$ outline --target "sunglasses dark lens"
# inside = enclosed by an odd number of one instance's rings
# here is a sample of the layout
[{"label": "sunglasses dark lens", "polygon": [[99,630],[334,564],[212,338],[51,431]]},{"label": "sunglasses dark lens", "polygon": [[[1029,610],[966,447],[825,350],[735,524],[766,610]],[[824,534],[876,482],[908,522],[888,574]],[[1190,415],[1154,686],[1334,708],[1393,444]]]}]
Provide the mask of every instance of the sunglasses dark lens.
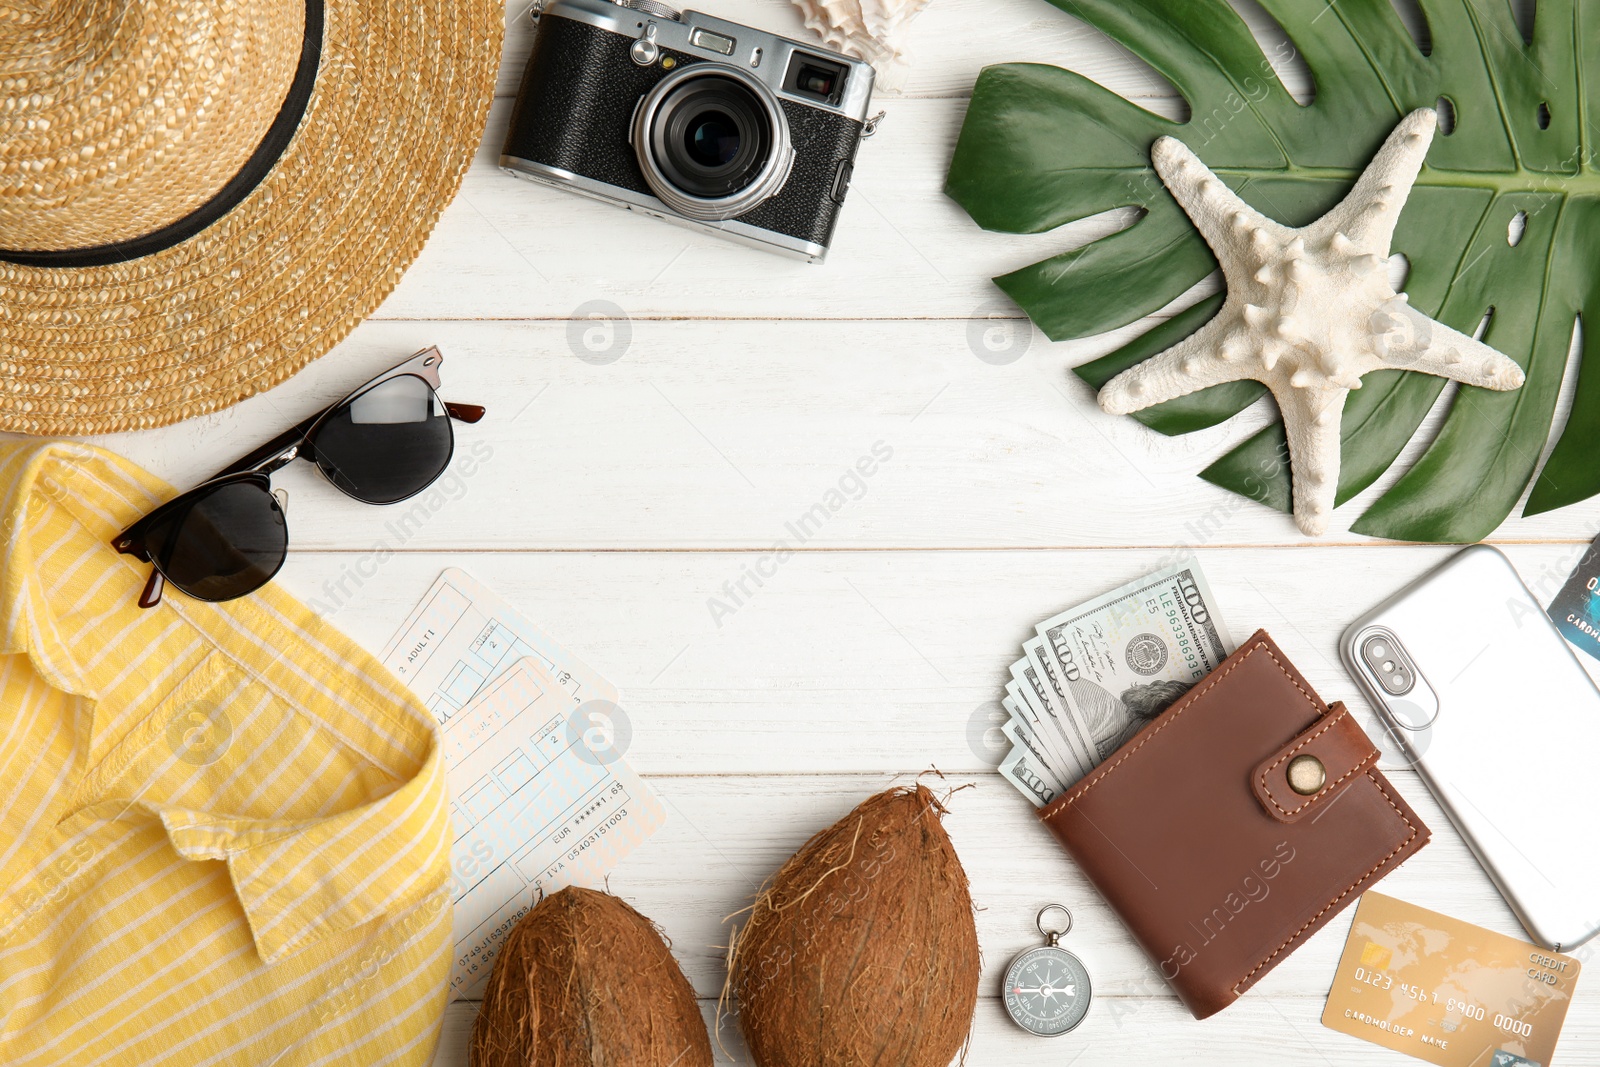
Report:
[{"label": "sunglasses dark lens", "polygon": [[286,556],[287,534],[284,514],[264,483],[257,481],[239,481],[222,484],[196,497],[148,529],[144,541],[152,559],[169,582],[198,599],[216,602],[242,597],[264,585],[278,570]]},{"label": "sunglasses dark lens", "polygon": [[453,451],[453,433],[446,408],[427,381],[407,373],[377,384],[336,408],[318,424],[313,442],[317,461],[324,474],[342,491],[360,500],[376,504],[392,503],[410,497],[428,486],[444,471]]}]

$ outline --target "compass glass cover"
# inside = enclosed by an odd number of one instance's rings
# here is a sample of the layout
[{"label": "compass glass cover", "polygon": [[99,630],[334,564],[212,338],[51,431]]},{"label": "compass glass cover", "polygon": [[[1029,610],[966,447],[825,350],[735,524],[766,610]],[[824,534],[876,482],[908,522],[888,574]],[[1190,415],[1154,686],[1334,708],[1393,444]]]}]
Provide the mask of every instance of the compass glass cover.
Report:
[{"label": "compass glass cover", "polygon": [[1003,997],[1006,1010],[1017,1023],[1031,1032],[1043,1036],[1058,1036],[1075,1028],[1087,1013],[1091,998],[1090,980],[1086,969],[1076,956],[1060,948],[1045,946],[1023,953],[1012,962],[1005,975]]}]

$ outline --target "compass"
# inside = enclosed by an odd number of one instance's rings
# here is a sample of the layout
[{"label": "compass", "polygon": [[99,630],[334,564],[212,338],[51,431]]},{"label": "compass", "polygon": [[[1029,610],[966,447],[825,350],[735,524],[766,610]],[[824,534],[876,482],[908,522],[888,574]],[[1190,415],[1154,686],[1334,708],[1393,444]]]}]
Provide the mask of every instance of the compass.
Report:
[{"label": "compass", "polygon": [[[1059,905],[1046,905],[1036,916],[1036,926],[1047,939],[1046,945],[1025,951],[1013,959],[1005,973],[1002,999],[1007,1012],[1017,1024],[1035,1035],[1051,1037],[1068,1033],[1080,1024],[1089,1010],[1092,994],[1089,974],[1079,958],[1058,946],[1059,939],[1071,929],[1072,919],[1069,910]],[[1064,925],[1045,926],[1046,915],[1060,913]]]}]

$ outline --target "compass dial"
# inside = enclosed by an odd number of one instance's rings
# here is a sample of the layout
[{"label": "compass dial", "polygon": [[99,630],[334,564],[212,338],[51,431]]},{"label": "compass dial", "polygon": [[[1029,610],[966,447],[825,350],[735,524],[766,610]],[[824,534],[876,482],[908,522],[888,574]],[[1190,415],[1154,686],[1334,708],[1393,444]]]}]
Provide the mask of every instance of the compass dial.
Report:
[{"label": "compass dial", "polygon": [[1027,951],[1013,960],[1005,975],[1003,994],[1004,1005],[1014,1021],[1032,1033],[1043,1036],[1057,1036],[1073,1030],[1086,1015],[1091,1001],[1091,985],[1088,973],[1076,956],[1058,947],[1044,946]]}]

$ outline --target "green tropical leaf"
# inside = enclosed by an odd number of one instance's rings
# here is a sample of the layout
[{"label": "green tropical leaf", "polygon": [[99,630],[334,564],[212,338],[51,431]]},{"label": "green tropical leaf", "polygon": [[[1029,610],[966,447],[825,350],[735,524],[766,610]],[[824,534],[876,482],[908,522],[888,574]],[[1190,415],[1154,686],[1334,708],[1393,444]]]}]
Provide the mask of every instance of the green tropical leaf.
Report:
[{"label": "green tropical leaf", "polygon": [[[1119,206],[1144,209],[1127,229],[995,279],[1053,340],[1122,328],[1173,301],[1216,267],[1209,250],[1154,174],[1147,155],[1154,138],[1169,134],[1184,141],[1245,200],[1287,225],[1303,226],[1337,203],[1401,116],[1446,99],[1455,127],[1436,138],[1397,228],[1393,247],[1411,263],[1406,288],[1413,306],[1470,335],[1489,317],[1484,340],[1523,365],[1528,382],[1514,393],[1456,388],[1440,431],[1417,462],[1352,527],[1361,533],[1417,541],[1476,541],[1500,525],[1538,472],[1526,514],[1562,507],[1600,492],[1600,368],[1580,375],[1574,410],[1542,470],[1538,462],[1548,440],[1577,318],[1600,324],[1600,177],[1592,158],[1594,116],[1600,113],[1600,0],[1541,0],[1527,41],[1507,0],[1418,0],[1432,43],[1426,56],[1387,0],[1260,0],[1311,72],[1316,97],[1303,106],[1288,93],[1242,18],[1223,0],[1050,0],[1123,44],[1169,80],[1190,105],[1191,117],[1180,124],[1149,112],[1073,72],[1037,63],[988,67],[978,79],[948,177],[947,190],[981,226],[998,231],[1040,233]],[[1366,376],[1344,416],[1340,503],[1369,486],[1392,465],[1448,383],[1433,376],[1385,371]],[[1280,509],[1289,508],[1289,472],[1282,428],[1274,424],[1244,442],[1202,473],[1207,480]],[[1222,422],[1262,394],[1245,383],[1213,388],[1139,414],[1142,421],[1165,434],[1183,433]],[[1187,310],[1113,353],[1077,369],[1093,387],[1200,327],[1217,309],[1213,300]],[[1599,325],[1584,336],[1583,359],[1600,344]],[[1514,218],[1526,226],[1513,244],[1510,228]]]}]

